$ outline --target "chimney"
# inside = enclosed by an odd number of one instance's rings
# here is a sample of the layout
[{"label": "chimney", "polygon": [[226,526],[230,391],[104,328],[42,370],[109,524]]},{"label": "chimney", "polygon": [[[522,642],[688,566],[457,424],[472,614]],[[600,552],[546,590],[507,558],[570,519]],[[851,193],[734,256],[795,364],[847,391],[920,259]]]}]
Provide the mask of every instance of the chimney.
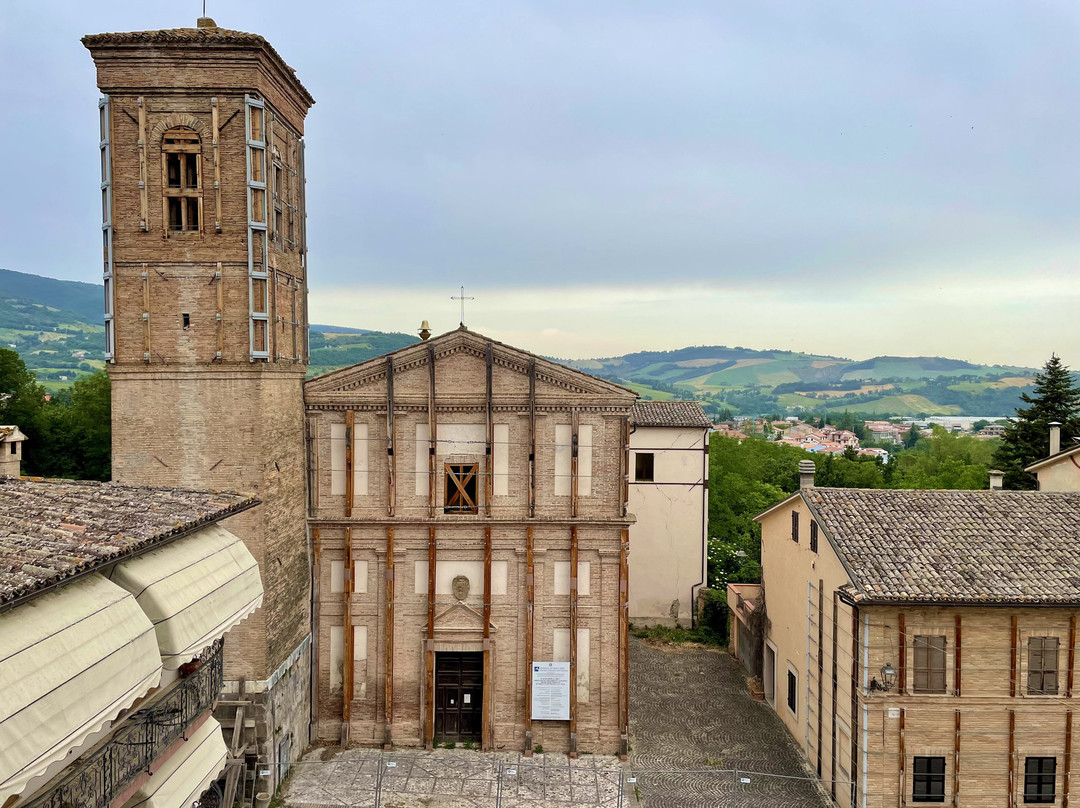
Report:
[{"label": "chimney", "polygon": [[800,490],[814,486],[814,482],[816,467],[812,460],[803,460],[799,462]]},{"label": "chimney", "polygon": [[1060,441],[1060,432],[1061,422],[1050,422],[1050,444],[1049,455],[1055,455],[1061,450]]},{"label": "chimney", "polygon": [[199,17],[197,21],[197,28],[217,28],[216,22],[212,18],[203,16],[205,17]]},{"label": "chimney", "polygon": [[999,470],[989,470],[989,486],[990,490],[1003,490],[1003,481],[1004,473]]}]

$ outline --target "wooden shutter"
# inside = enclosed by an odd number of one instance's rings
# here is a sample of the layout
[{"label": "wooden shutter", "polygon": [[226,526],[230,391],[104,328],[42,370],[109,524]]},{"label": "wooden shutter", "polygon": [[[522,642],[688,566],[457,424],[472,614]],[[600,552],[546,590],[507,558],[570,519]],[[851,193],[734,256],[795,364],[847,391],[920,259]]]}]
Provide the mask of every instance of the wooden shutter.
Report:
[{"label": "wooden shutter", "polygon": [[914,639],[914,691],[944,693],[946,688],[946,659],[945,655],[946,637],[942,635],[921,636],[917,635]]},{"label": "wooden shutter", "polygon": [[928,652],[927,637],[917,636],[914,639],[914,691],[925,691],[929,689],[929,675]]},{"label": "wooden shutter", "polygon": [[1058,657],[1059,639],[1055,637],[1031,637],[1028,641],[1028,692],[1035,694],[1056,694],[1058,690]]},{"label": "wooden shutter", "polygon": [[791,530],[791,540],[797,543],[799,539],[799,515],[798,511],[792,511],[791,518],[792,523]]},{"label": "wooden shutter", "polygon": [[1041,637],[1031,637],[1028,641],[1028,675],[1027,688],[1029,693],[1040,693],[1043,688],[1043,650]]},{"label": "wooden shutter", "polygon": [[930,691],[944,693],[946,689],[946,680],[945,651],[946,637],[942,635],[936,635],[929,638],[930,678]]},{"label": "wooden shutter", "polygon": [[1058,691],[1058,650],[1059,640],[1055,637],[1043,637],[1042,659],[1044,675],[1043,680],[1043,692],[1055,695]]}]

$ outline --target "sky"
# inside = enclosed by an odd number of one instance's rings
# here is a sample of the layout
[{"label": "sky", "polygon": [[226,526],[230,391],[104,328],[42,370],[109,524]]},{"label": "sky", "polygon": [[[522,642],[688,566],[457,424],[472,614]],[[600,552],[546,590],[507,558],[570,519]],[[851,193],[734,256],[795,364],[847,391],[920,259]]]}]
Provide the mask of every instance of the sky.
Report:
[{"label": "sky", "polygon": [[[465,319],[469,328],[542,354],[574,359],[709,344],[798,350],[861,359],[877,355],[941,355],[983,363],[1040,366],[1053,351],[1080,368],[1080,3],[1051,0],[909,0],[887,3],[816,0],[549,0],[305,2],[208,0],[207,13],[223,27],[261,33],[281,52],[316,99],[306,124],[311,320],[322,323],[413,333],[426,318],[437,333],[457,327],[459,287],[469,296]],[[194,26],[201,0],[35,0],[0,3],[0,153],[8,156],[0,202],[0,267],[73,280],[100,281],[96,98],[93,61],[78,40],[86,33]]]}]

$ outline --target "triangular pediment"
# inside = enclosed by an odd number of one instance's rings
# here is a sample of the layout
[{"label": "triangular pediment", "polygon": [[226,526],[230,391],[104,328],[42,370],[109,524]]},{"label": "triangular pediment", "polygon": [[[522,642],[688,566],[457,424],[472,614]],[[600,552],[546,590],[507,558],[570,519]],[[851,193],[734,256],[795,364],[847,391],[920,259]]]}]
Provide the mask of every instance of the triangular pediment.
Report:
[{"label": "triangular pediment", "polygon": [[[354,391],[361,394],[377,390],[385,396],[388,361],[392,362],[396,389],[400,380],[406,381],[409,374],[418,374],[426,388],[429,371],[429,357],[434,356],[436,371],[436,386],[440,394],[447,388],[453,387],[453,378],[472,380],[485,378],[488,344],[492,345],[493,373],[500,374],[510,373],[519,376],[517,387],[527,383],[531,364],[535,363],[537,399],[551,399],[557,397],[593,397],[632,404],[637,395],[627,388],[494,340],[466,329],[461,328],[361,363],[316,377],[305,382],[305,397],[311,398]],[[476,385],[466,381],[467,388],[475,391]],[[446,374],[452,368],[452,377]]]},{"label": "triangular pediment", "polygon": [[[449,607],[441,613],[436,615],[434,625],[436,631],[483,631],[483,613],[465,603],[460,602]],[[490,630],[493,634],[498,628],[492,622]]]}]

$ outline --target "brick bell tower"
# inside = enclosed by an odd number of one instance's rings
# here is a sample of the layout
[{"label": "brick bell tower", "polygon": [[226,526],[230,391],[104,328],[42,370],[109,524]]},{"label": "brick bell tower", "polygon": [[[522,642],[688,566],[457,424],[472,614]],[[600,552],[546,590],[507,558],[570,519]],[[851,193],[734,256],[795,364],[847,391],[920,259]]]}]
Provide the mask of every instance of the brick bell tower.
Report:
[{"label": "brick bell tower", "polygon": [[103,259],[107,362],[112,385],[112,463],[115,482],[255,492],[264,504],[224,523],[244,541],[259,563],[265,590],[264,607],[226,636],[226,691],[242,688],[255,702],[262,760],[304,748],[309,718],[310,568],[306,536],[305,449],[302,385],[308,363],[307,250],[305,227],[304,120],[314,100],[273,47],[262,36],[219,28],[212,19],[200,18],[196,28],[90,35],[82,39],[95,61],[99,89]]}]

